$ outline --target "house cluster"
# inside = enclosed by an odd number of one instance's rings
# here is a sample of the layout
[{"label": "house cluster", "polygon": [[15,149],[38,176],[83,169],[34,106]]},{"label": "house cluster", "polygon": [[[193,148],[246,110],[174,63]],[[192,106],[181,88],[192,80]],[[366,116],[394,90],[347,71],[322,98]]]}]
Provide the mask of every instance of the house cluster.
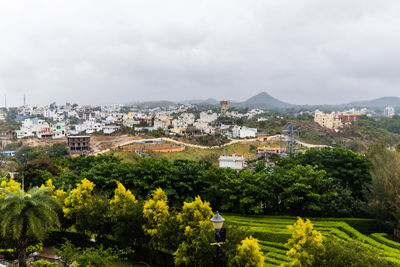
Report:
[{"label": "house cluster", "polygon": [[[259,109],[255,109],[242,113],[235,111],[228,112],[225,102],[225,109],[219,113],[211,110],[199,112],[189,112],[188,109],[193,109],[193,105],[189,104],[183,104],[152,108],[147,106],[126,106],[117,104],[98,107],[94,107],[89,105],[79,106],[76,104],[67,103],[63,105],[58,105],[54,102],[49,105],[44,106],[36,105],[23,105],[17,109],[16,120],[20,122],[21,126],[16,132],[16,138],[28,138],[32,137],[41,138],[61,138],[66,136],[88,134],[99,132],[106,134],[110,134],[118,130],[122,127],[128,127],[132,128],[136,131],[152,131],[160,129],[167,132],[171,135],[213,135],[217,133],[233,138],[255,138],[257,133],[257,129],[243,126],[235,125],[230,118],[251,118],[264,112]],[[0,113],[0,121],[6,118],[7,113]],[[225,120],[217,120],[222,116]]]},{"label": "house cluster", "polygon": [[[250,128],[243,126],[234,125],[231,120],[223,121],[217,119],[223,114],[219,114],[210,110],[201,112],[197,115],[184,111],[170,110],[168,111],[156,111],[148,113],[142,113],[141,117],[142,121],[147,118],[146,125],[147,126],[137,125],[140,124],[138,120],[133,123],[135,131],[139,131],[144,130],[151,131],[160,129],[169,132],[170,135],[204,135],[208,134],[212,135],[218,133],[225,135],[231,138],[255,138],[257,133],[257,128]],[[252,110],[245,114],[234,112],[228,112],[223,116],[234,118],[240,118],[245,117],[250,118],[262,112],[261,110]]]},{"label": "house cluster", "polygon": [[325,113],[321,111],[317,110],[314,111],[314,121],[323,127],[335,130],[337,130],[345,125],[353,122],[359,120],[362,115],[369,117],[374,117],[383,116],[391,118],[395,115],[395,109],[389,106],[383,109],[383,114],[378,112],[375,110],[371,110],[366,108],[358,109],[352,108],[344,112],[337,112]]},{"label": "house cluster", "polygon": [[40,138],[61,138],[70,135],[85,133],[89,134],[95,132],[103,131],[104,134],[109,134],[121,128],[114,123],[121,120],[119,110],[119,106],[114,105],[109,107],[95,108],[88,106],[71,105],[70,103],[60,106],[53,103],[44,107],[37,105],[35,106],[25,105],[18,108],[17,113],[16,120],[21,122],[20,129],[16,131],[16,138],[23,138],[35,137]]},{"label": "house cluster", "polygon": [[366,114],[366,109],[363,109],[359,111],[352,109],[352,110],[345,112],[337,112],[325,113],[321,111],[317,110],[314,113],[314,121],[320,125],[321,126],[330,129],[337,130],[345,125],[358,120],[361,116]]}]

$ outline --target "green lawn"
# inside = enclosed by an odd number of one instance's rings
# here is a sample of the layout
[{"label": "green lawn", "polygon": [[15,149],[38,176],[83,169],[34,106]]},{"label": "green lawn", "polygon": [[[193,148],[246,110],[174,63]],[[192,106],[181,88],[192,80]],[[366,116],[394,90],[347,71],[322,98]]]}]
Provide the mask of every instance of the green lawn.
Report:
[{"label": "green lawn", "polygon": [[[319,231],[325,236],[333,236],[344,241],[354,239],[362,240],[366,246],[371,247],[378,251],[380,256],[390,261],[400,265],[400,244],[387,239],[386,234],[374,234],[373,231],[378,229],[374,220],[367,219],[339,218],[311,218],[314,228]],[[298,219],[296,217],[284,216],[248,216],[225,214],[224,216],[227,221],[244,226],[249,227],[252,235],[258,239],[261,248],[264,253],[265,258],[265,262],[264,266],[277,266],[290,260],[286,255],[287,250],[284,246],[291,234],[286,226],[291,225]]]}]

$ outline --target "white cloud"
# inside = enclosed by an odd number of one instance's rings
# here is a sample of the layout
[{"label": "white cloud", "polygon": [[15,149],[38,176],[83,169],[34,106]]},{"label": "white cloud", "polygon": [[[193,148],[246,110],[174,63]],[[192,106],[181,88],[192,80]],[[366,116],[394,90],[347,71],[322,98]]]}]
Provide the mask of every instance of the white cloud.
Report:
[{"label": "white cloud", "polygon": [[91,103],[120,102],[155,99],[179,100],[211,97],[238,100],[242,100],[262,91],[266,91],[278,98],[293,103],[339,103],[388,95],[398,95],[400,60],[397,50],[400,44],[400,2],[393,0],[383,1],[362,0],[346,1],[297,0],[237,1],[228,0],[178,1],[147,0],[143,1],[96,1],[26,0],[22,1],[0,1],[0,92],[5,93],[11,104],[21,104],[22,95],[26,93],[30,103],[66,102]]}]

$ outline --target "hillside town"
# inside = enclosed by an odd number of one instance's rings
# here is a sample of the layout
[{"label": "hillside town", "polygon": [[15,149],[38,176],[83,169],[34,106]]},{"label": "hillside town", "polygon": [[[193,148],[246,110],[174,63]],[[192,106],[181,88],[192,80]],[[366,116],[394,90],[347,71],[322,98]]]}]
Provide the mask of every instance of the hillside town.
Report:
[{"label": "hillside town", "polygon": [[[221,101],[221,108],[199,111],[194,104],[183,104],[152,108],[130,106],[119,104],[115,104],[107,106],[92,106],[88,105],[80,106],[73,104],[58,105],[54,103],[45,106],[35,105],[24,105],[17,108],[4,108],[0,113],[0,122],[13,121],[18,125],[18,129],[0,132],[2,136],[12,139],[34,138],[45,139],[53,139],[64,138],[71,135],[101,133],[107,135],[114,133],[123,127],[128,127],[137,132],[149,132],[160,130],[167,132],[170,136],[199,135],[212,135],[219,133],[231,139],[255,138],[259,135],[266,135],[255,128],[251,128],[234,124],[231,119],[251,119],[256,116],[258,121],[269,120],[264,109],[252,109],[242,112],[234,110],[229,111],[229,101]],[[361,116],[374,117],[384,116],[390,118],[395,115],[394,107],[387,107],[380,113],[366,108],[358,109],[353,108],[344,112],[335,111],[330,113],[325,113],[317,109],[313,111],[304,111],[294,114],[299,115],[309,114],[314,117],[314,121],[323,127],[337,131],[345,125],[358,120]],[[3,138],[2,146],[7,145],[6,138]]]}]

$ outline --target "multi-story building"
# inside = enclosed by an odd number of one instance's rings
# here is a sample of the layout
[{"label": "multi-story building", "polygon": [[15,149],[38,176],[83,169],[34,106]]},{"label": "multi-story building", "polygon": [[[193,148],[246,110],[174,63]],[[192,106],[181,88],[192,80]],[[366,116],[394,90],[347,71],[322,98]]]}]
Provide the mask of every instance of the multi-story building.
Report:
[{"label": "multi-story building", "polygon": [[198,120],[209,123],[215,121],[217,118],[218,117],[216,113],[205,112],[201,112],[200,115],[200,119]]},{"label": "multi-story building", "polygon": [[391,118],[392,117],[395,115],[395,111],[393,107],[386,107],[384,110],[384,116]]},{"label": "multi-story building", "polygon": [[250,128],[243,126],[236,126],[232,128],[232,137],[235,138],[255,138],[257,133],[257,129],[255,128]]},{"label": "multi-story building", "polygon": [[68,147],[71,153],[82,152],[89,151],[90,149],[90,136],[68,136]]},{"label": "multi-story building", "polygon": [[318,110],[316,110],[315,113],[314,117],[314,121],[316,122],[323,127],[328,128],[337,128],[342,127],[342,122],[339,114],[335,112],[329,113],[325,113]]},{"label": "multi-story building", "polygon": [[342,113],[340,116],[341,121],[344,123],[349,122],[353,122],[359,120],[359,119],[361,116],[360,114],[356,114]]}]

